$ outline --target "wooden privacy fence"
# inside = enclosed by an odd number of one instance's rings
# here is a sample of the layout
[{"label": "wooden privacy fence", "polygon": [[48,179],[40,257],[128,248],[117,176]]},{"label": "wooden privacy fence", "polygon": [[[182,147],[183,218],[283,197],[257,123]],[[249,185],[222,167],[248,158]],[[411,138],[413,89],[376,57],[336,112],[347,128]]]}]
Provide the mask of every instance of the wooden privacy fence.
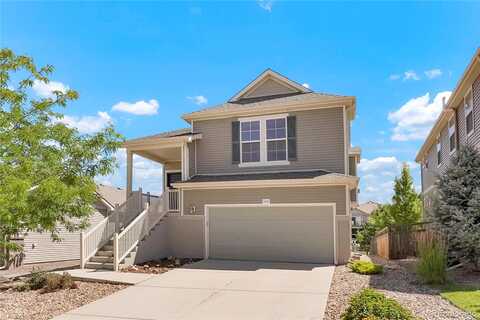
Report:
[{"label": "wooden privacy fence", "polygon": [[371,244],[371,253],[379,256],[385,259],[403,259],[409,256],[418,256],[419,250],[422,246],[435,242],[439,242],[445,245],[446,238],[442,233],[435,229],[431,223],[420,223],[410,226],[402,226],[388,227],[376,233],[376,234]]}]

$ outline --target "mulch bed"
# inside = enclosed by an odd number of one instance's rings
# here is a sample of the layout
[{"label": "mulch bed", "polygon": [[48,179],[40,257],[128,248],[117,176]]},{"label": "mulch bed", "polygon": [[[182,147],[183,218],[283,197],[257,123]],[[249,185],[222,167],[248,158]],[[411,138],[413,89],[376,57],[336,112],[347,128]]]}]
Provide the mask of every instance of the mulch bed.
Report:
[{"label": "mulch bed", "polygon": [[351,272],[349,268],[345,266],[337,266],[335,271],[330,290],[325,316],[324,320],[336,320],[341,319],[341,315],[348,306],[351,296],[358,292],[365,287],[371,287],[383,293],[387,296],[396,300],[411,311],[416,316],[428,320],[474,320],[473,317],[459,309],[440,297],[439,291],[421,284],[410,270],[411,262],[397,262],[374,259],[376,263],[380,263],[384,265],[384,273],[379,275],[361,275]]},{"label": "mulch bed", "polygon": [[159,274],[164,273],[173,269],[181,267],[184,265],[196,262],[202,259],[178,258],[169,257],[158,261],[151,261],[138,265],[129,266],[122,269],[121,272],[143,273],[152,274]]},{"label": "mulch bed", "polygon": [[127,285],[117,285],[101,283],[85,282],[77,281],[78,289],[69,289],[48,293],[42,293],[41,290],[20,292],[13,289],[4,291],[0,291],[0,319],[5,320],[44,320],[49,319],[114,293],[119,290],[124,289]]}]

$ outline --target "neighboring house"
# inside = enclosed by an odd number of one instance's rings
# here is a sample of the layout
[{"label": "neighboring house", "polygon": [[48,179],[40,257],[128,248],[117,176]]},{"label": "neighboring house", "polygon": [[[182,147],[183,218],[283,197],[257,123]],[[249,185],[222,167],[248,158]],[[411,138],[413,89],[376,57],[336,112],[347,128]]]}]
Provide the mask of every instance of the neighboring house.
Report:
[{"label": "neighboring house", "polygon": [[[165,194],[144,213],[158,215],[147,223],[141,222],[149,230],[130,243],[123,234],[133,233],[136,222],[118,235],[111,238],[109,244],[88,249],[84,255],[86,261],[93,261],[98,264],[87,263],[87,267],[99,267],[105,256],[112,255],[112,248],[121,248],[117,258],[108,260],[103,267],[112,267],[111,262],[120,263],[131,248],[136,248],[136,262],[172,255],[178,257],[323,263],[346,263],[351,255],[351,203],[356,200],[358,183],[356,167],[360,157],[360,148],[350,148],[351,122],[355,116],[355,97],[317,93],[271,70],[266,70],[226,102],[220,105],[183,115],[183,119],[189,124],[188,128],[127,141],[124,145],[127,151],[127,195],[132,193],[133,153],[164,165]],[[163,202],[167,203],[167,212],[162,212]],[[141,221],[149,216],[140,215],[136,220]],[[98,250],[98,255],[88,260]]]},{"label": "neighboring house", "polygon": [[373,201],[369,201],[359,205],[351,209],[352,225],[352,237],[355,238],[358,231],[367,223],[368,219],[373,212],[381,205]]},{"label": "neighboring house", "polygon": [[422,192],[424,200],[424,209],[426,216],[431,214],[432,207],[435,196],[435,183],[437,179],[437,175],[441,175],[444,171],[449,163],[451,158],[455,155],[461,145],[470,144],[480,149],[480,47],[476,52],[453,92],[448,101],[444,106],[442,112],[434,125],[416,157],[416,162],[421,163]]},{"label": "neighboring house", "polygon": [[[16,259],[16,263],[26,264],[52,262],[74,260],[79,260],[80,256],[80,231],[76,232],[69,232],[63,226],[59,230],[60,242],[56,242],[52,241],[51,236],[49,232],[35,232],[31,231],[27,233],[18,235],[15,239],[16,242],[23,246],[23,252],[20,259]],[[89,229],[93,228],[113,210],[115,206],[124,203],[126,195],[125,190],[109,186],[99,185],[97,187],[98,200],[95,204],[95,211],[89,219],[90,223]]]}]

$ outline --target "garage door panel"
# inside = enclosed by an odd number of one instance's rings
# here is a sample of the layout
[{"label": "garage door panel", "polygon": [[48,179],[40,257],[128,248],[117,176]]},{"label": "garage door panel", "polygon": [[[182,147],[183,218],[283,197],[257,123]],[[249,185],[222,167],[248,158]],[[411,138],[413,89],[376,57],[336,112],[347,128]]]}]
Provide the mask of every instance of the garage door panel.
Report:
[{"label": "garage door panel", "polygon": [[333,207],[329,206],[303,207],[283,207],[274,206],[270,207],[209,207],[209,254],[211,258],[224,259],[257,260],[304,262],[332,263],[334,254],[333,219]]}]

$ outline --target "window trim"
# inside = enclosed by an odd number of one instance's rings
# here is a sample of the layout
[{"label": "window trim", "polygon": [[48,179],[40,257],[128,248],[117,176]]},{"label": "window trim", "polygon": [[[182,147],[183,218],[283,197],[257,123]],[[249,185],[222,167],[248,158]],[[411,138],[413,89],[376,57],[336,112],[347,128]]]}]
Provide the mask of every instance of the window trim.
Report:
[{"label": "window trim", "polygon": [[[451,155],[456,152],[457,147],[456,134],[456,122],[452,116],[448,122],[448,128],[449,146],[449,154]],[[454,148],[452,150],[451,140],[452,136],[453,136],[455,140],[454,144]],[[453,125],[451,125],[451,122],[453,122]]]},{"label": "window trim", "polygon": [[[465,125],[465,129],[466,137],[469,138],[475,131],[475,120],[473,111],[473,94],[472,87],[470,87],[464,96],[463,101],[464,111]],[[471,113],[472,117],[472,129],[470,133],[468,133],[467,128],[467,118],[470,113]],[[469,108],[467,109],[466,105],[467,97],[471,98],[470,99],[471,104],[469,104]]]},{"label": "window trim", "polygon": [[[442,164],[442,158],[441,154],[442,150],[442,146],[440,138],[439,138],[436,145],[436,149],[437,163],[437,167],[440,167]],[[440,153],[440,157],[439,155]]]},{"label": "window trim", "polygon": [[[240,118],[236,119],[240,122],[240,163],[237,165],[240,167],[254,167],[267,166],[284,165],[288,165],[291,163],[288,159],[288,145],[287,118],[290,114],[274,114],[265,116],[251,117]],[[250,122],[252,121],[260,121],[260,161],[256,162],[243,162],[242,151],[242,145],[243,143],[241,135],[241,128],[242,122]],[[266,134],[266,120],[280,119],[285,118],[285,138],[279,139],[267,139]],[[279,160],[267,161],[267,155],[268,151],[267,146],[267,141],[277,141],[280,140],[285,140],[286,146],[286,160]]]},{"label": "window trim", "polygon": [[[242,121],[239,122],[240,138],[240,163],[248,164],[253,163],[257,164],[257,163],[261,162],[261,138],[261,133],[262,129],[260,120],[244,120],[243,123],[250,122],[254,122],[259,121],[259,139],[257,140],[253,140],[245,141],[244,143],[242,136]],[[256,143],[258,142],[259,143],[259,147],[260,157],[259,161],[255,161],[243,162],[243,144],[246,143]]]}]

